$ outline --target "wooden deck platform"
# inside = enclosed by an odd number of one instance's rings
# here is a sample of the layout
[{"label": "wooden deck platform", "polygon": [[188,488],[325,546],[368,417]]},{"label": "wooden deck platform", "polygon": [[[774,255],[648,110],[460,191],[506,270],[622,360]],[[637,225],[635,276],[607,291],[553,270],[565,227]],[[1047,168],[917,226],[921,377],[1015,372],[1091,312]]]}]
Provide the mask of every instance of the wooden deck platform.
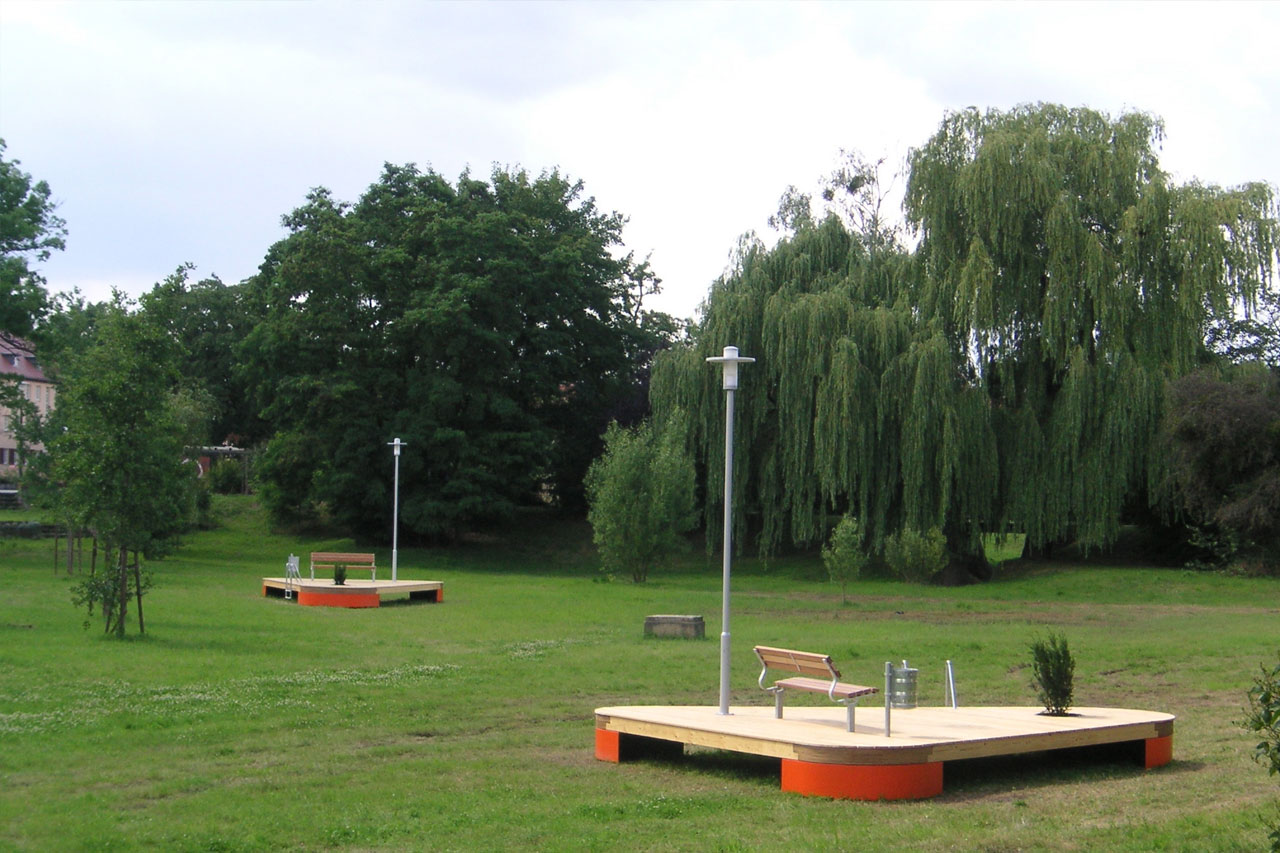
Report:
[{"label": "wooden deck platform", "polygon": [[621,706],[596,709],[596,758],[616,762],[651,751],[670,754],[688,744],[781,758],[781,789],[805,794],[852,799],[893,799],[933,797],[941,792],[944,761],[1010,755],[1105,744],[1134,743],[1147,769],[1171,761],[1174,716],[1164,713],[1128,709],[1081,707],[1067,717],[1044,717],[1039,707],[925,707],[892,710],[890,736],[885,737],[883,709],[872,706],[859,709],[855,733],[846,731],[846,712],[840,707],[787,706],[784,718],[776,720],[772,706],[732,707],[729,715],[720,715],[716,706]]},{"label": "wooden deck platform", "polygon": [[300,605],[360,608],[367,607],[380,607],[382,596],[408,593],[409,600],[424,600],[438,603],[443,601],[443,582],[431,580],[364,580],[348,578],[343,586],[334,585],[331,579],[289,579],[282,577],[263,577],[262,582],[262,595],[285,598],[286,589],[291,589],[294,597]]}]

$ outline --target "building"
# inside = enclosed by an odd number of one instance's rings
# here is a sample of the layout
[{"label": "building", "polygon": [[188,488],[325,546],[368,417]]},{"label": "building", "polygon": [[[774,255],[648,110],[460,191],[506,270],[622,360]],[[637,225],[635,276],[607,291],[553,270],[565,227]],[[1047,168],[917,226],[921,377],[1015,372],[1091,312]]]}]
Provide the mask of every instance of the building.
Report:
[{"label": "building", "polygon": [[[16,380],[18,392],[30,404],[31,410],[43,418],[54,408],[56,400],[56,385],[44,374],[37,360],[33,345],[24,340],[0,331],[0,380],[7,384]],[[21,421],[23,413],[0,404],[0,480],[5,469],[19,465],[19,443],[14,429]],[[43,449],[38,444],[26,446],[28,451],[37,451]]]}]

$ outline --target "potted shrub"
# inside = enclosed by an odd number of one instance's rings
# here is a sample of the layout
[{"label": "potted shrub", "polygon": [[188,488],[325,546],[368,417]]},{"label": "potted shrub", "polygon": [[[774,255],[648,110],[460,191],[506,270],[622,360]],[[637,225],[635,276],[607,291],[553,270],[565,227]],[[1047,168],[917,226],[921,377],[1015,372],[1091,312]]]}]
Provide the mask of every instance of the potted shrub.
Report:
[{"label": "potted shrub", "polygon": [[1031,645],[1033,672],[1033,686],[1045,708],[1044,714],[1052,716],[1067,716],[1073,697],[1073,684],[1075,663],[1064,635],[1051,633],[1047,639],[1035,639]]}]

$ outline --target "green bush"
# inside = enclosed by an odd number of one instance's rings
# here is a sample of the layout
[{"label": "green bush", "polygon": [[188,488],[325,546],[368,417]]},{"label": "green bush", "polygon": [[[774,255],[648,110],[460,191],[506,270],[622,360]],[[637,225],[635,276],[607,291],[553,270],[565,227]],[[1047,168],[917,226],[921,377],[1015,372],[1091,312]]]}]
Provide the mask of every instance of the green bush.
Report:
[{"label": "green bush", "polygon": [[869,559],[863,548],[863,534],[860,522],[851,515],[845,515],[833,530],[828,545],[822,550],[822,559],[831,580],[841,584],[842,600],[847,603],[846,587],[849,581],[857,579],[867,564]]},{"label": "green bush", "polygon": [[911,583],[925,583],[945,568],[947,563],[946,538],[939,528],[933,528],[924,534],[909,528],[904,528],[898,533],[888,538],[885,544],[885,562],[894,576]]},{"label": "green bush", "polygon": [[[1248,695],[1249,713],[1243,724],[1248,730],[1261,734],[1263,739],[1254,747],[1254,757],[1258,762],[1267,764],[1269,775],[1280,774],[1280,662],[1274,668],[1268,669],[1264,664]],[[1280,853],[1280,816],[1269,824],[1271,830],[1269,837],[1273,853]]]},{"label": "green bush", "polygon": [[1065,636],[1051,633],[1047,640],[1037,638],[1031,644],[1033,675],[1033,686],[1048,715],[1055,716],[1066,716],[1071,705],[1074,689],[1074,676],[1075,662],[1070,652]]},{"label": "green bush", "polygon": [[243,484],[244,470],[240,461],[233,459],[224,459],[214,463],[207,474],[212,490],[218,494],[239,494],[243,492]]},{"label": "green bush", "polygon": [[629,430],[612,423],[606,432],[604,453],[590,466],[585,481],[594,540],[606,573],[627,572],[636,583],[645,581],[649,572],[662,558],[685,545],[681,534],[695,526],[695,468],[683,444],[680,430],[673,427],[660,428],[647,421]]}]

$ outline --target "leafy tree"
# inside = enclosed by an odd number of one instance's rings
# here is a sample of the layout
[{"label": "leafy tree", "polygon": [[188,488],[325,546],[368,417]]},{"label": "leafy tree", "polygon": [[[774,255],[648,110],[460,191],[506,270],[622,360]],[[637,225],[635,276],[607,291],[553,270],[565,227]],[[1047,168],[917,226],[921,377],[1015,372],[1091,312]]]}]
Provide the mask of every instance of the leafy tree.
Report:
[{"label": "leafy tree", "polygon": [[[919,241],[910,253],[874,215],[876,170],[850,169],[857,180],[831,186],[833,198],[860,192],[865,218],[833,213],[784,237],[771,250],[752,238],[743,242],[729,271],[714,284],[692,343],[657,360],[651,389],[655,415],[678,407],[691,413],[691,439],[706,461],[707,495],[718,495],[718,391],[703,359],[730,343],[759,358],[741,402],[737,482],[744,510],[734,517],[757,533],[760,550],[816,541],[831,513],[856,513],[874,550],[901,528],[943,530],[950,556],[948,581],[990,577],[980,538],[984,531],[1015,529],[1025,532],[1031,554],[1072,538],[1087,547],[1113,542],[1126,504],[1147,500],[1161,463],[1150,451],[1164,410],[1165,379],[1191,371],[1202,357],[1208,319],[1255,300],[1274,270],[1277,228],[1272,188],[1260,183],[1229,190],[1197,183],[1175,186],[1159,168],[1154,148],[1164,132],[1158,120],[1137,112],[1111,118],[1091,110],[1037,104],[1005,112],[968,110],[946,116],[936,134],[910,155],[904,212]],[[707,505],[709,530],[719,511]]]},{"label": "leafy tree", "polygon": [[862,532],[857,519],[849,515],[844,515],[833,530],[827,546],[822,550],[822,559],[830,580],[841,584],[842,601],[847,604],[847,583],[859,577],[869,562],[869,558],[864,549]]},{"label": "leafy tree", "polygon": [[248,311],[261,319],[239,349],[244,377],[258,410],[274,431],[260,471],[266,503],[280,520],[326,505],[336,520],[361,534],[383,534],[388,524],[392,467],[385,443],[397,435],[410,447],[401,460],[401,520],[406,529],[427,537],[449,537],[472,525],[502,519],[546,484],[560,502],[571,505],[606,424],[637,396],[648,354],[661,345],[664,325],[641,308],[642,297],[658,284],[645,265],[615,254],[623,219],[599,212],[582,187],[553,172],[533,178],[523,171],[494,170],[488,183],[465,173],[453,185],[433,171],[390,165],[355,205],[342,204],[321,188],[284,220],[292,234],[270,249],[258,275],[245,284]]},{"label": "leafy tree", "polygon": [[[1280,663],[1272,668],[1268,669],[1266,665],[1260,665],[1260,671],[1248,693],[1249,711],[1243,723],[1246,729],[1263,737],[1254,748],[1254,760],[1267,765],[1269,775],[1280,775]],[[1271,853],[1280,853],[1280,818],[1269,822],[1270,833]]]},{"label": "leafy tree", "polygon": [[1220,374],[1205,369],[1172,382],[1168,412],[1163,425],[1162,446],[1167,465],[1166,495],[1176,511],[1201,530],[1201,541],[1216,540],[1219,544],[1217,556],[1222,562],[1253,563],[1274,570],[1280,563],[1280,382],[1275,373],[1257,364],[1238,366]]},{"label": "leafy tree", "polygon": [[692,459],[686,454],[680,430],[656,427],[649,420],[629,429],[612,424],[606,433],[604,453],[590,467],[586,480],[589,508],[588,515],[605,572],[626,572],[636,582],[643,582],[660,560],[685,544],[680,535],[695,526],[695,473]]},{"label": "leafy tree", "polygon": [[32,261],[45,262],[54,249],[61,250],[65,247],[66,223],[54,213],[56,206],[51,199],[51,190],[46,181],[32,182],[31,176],[20,169],[20,161],[4,159],[5,142],[0,138],[0,330],[17,335],[28,335],[48,310],[48,297],[42,277],[30,266]]},{"label": "leafy tree", "polygon": [[153,554],[180,530],[189,515],[194,471],[182,461],[185,436],[181,409],[191,404],[175,397],[177,354],[166,332],[116,303],[100,324],[96,341],[67,364],[54,421],[46,439],[47,459],[37,474],[55,489],[57,506],[78,527],[90,529],[116,558],[104,576],[87,580],[78,593],[79,602],[103,605],[108,631],[123,637],[131,593],[137,600],[139,631],[143,632],[142,597],[149,584],[138,567],[129,564],[128,551]]},{"label": "leafy tree", "polygon": [[247,310],[242,286],[224,284],[216,276],[191,283],[189,277],[193,265],[184,264],[140,299],[141,308],[153,322],[168,330],[181,350],[180,371],[185,383],[203,388],[213,401],[215,413],[207,431],[210,439],[218,443],[233,437],[235,442],[250,444],[266,435],[265,425],[255,416],[241,372],[235,369],[236,350],[256,323]]}]

